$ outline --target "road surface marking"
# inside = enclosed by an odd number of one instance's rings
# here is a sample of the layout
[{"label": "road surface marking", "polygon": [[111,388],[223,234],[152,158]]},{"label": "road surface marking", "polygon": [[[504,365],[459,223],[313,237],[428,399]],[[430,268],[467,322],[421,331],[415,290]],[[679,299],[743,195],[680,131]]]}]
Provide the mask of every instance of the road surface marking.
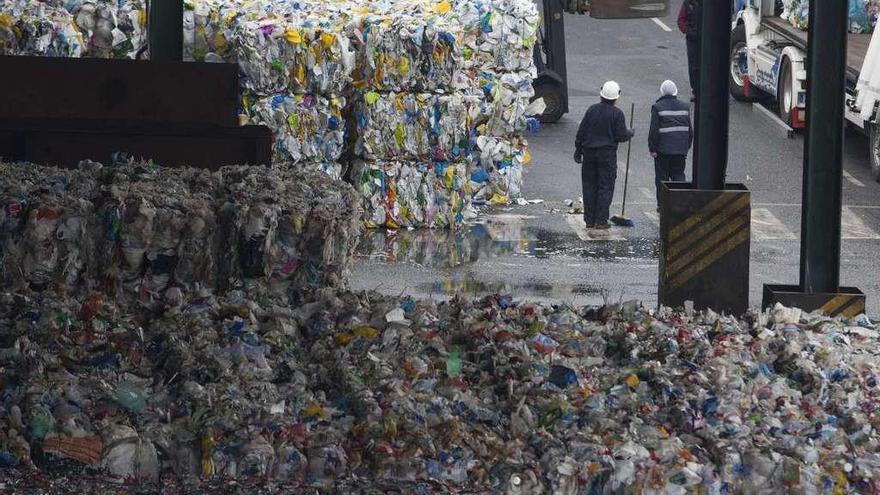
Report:
[{"label": "road surface marking", "polygon": [[844,169],[843,174],[844,178],[851,183],[859,187],[866,187],[864,186],[866,185],[856,178],[850,173]]},{"label": "road surface marking", "polygon": [[647,187],[638,187],[639,191],[647,198],[652,200],[656,200],[656,196],[655,192],[651,189]]},{"label": "road surface marking", "polygon": [[644,211],[645,216],[648,217],[651,222],[657,226],[659,226],[660,222],[659,213],[655,211]]},{"label": "road surface marking", "polygon": [[775,216],[767,209],[763,208],[756,208],[752,210],[752,226],[753,236],[757,241],[776,240],[796,240],[798,236],[790,230]]},{"label": "road surface marking", "polygon": [[566,221],[581,241],[587,242],[602,241],[625,241],[626,239],[616,232],[617,229],[613,227],[609,230],[601,231],[591,229],[591,230],[586,229],[582,215],[578,214],[570,214],[566,216]]},{"label": "road surface marking", "polygon": [[664,22],[657,18],[652,18],[652,21],[656,24],[663,30],[667,32],[672,32],[672,29],[664,23]]},{"label": "road surface marking", "polygon": [[841,227],[842,239],[880,239],[880,235],[870,229],[860,217],[848,207],[844,207],[842,211],[842,223]]}]

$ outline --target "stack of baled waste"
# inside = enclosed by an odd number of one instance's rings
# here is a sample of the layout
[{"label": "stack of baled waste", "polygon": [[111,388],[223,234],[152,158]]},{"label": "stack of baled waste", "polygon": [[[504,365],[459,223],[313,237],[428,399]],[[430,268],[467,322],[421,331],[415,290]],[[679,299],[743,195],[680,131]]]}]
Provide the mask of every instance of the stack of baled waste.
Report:
[{"label": "stack of baled waste", "polygon": [[227,289],[260,280],[274,289],[310,286],[339,286],[346,280],[360,224],[356,193],[350,186],[319,172],[258,167],[226,167],[215,173],[191,169],[165,169],[148,163],[106,167],[90,162],[78,170],[62,170],[26,164],[0,164],[0,288],[39,291],[51,289],[70,294],[101,290],[149,305],[160,305],[195,294]]},{"label": "stack of baled waste", "polygon": [[473,214],[472,203],[505,203],[521,195],[522,167],[528,158],[523,134],[537,121],[529,120],[529,105],[533,92],[531,85],[535,75],[532,55],[539,18],[533,2],[515,0],[473,1],[443,1],[390,2],[385,10],[373,9],[358,31],[358,64],[354,75],[353,120],[356,137],[354,153],[360,160],[354,170],[360,170],[360,188],[365,200],[369,226],[408,227],[457,225]]},{"label": "stack of baled waste", "polygon": [[244,122],[267,124],[275,132],[277,155],[295,161],[322,163],[335,162],[347,150],[355,159],[351,178],[364,198],[368,226],[443,226],[459,224],[472,213],[472,201],[504,203],[520,195],[523,163],[529,159],[523,134],[536,125],[529,108],[535,71],[532,55],[539,20],[535,6],[529,0],[427,0],[333,1],[201,0],[191,3],[186,22],[188,56],[196,60],[236,62],[240,65],[246,97],[243,106]]},{"label": "stack of baled waste", "polygon": [[61,57],[134,58],[146,48],[146,25],[147,17],[146,0],[5,0],[0,3],[0,55],[56,56]]},{"label": "stack of baled waste", "polygon": [[235,62],[240,68],[242,90],[241,123],[267,125],[275,133],[274,153],[276,161],[292,163],[296,167],[322,170],[339,179],[343,170],[339,163],[345,148],[346,124],[343,114],[346,104],[345,98],[355,61],[355,53],[345,32],[349,16],[342,2],[243,0],[199,0],[187,3],[184,25],[186,57],[194,60]]},{"label": "stack of baled waste", "polygon": [[880,488],[880,343],[869,319],[836,320],[784,308],[739,319],[715,314],[644,310],[635,302],[601,309],[516,302],[504,296],[441,303],[333,290],[276,292],[259,283],[222,294],[182,299],[156,311],[97,292],[82,296],[0,291],[0,367],[3,379],[0,400],[0,483],[11,493],[69,493],[109,486],[110,481],[142,484],[133,490],[161,489],[166,493],[475,493],[519,495],[640,494],[876,494]]}]

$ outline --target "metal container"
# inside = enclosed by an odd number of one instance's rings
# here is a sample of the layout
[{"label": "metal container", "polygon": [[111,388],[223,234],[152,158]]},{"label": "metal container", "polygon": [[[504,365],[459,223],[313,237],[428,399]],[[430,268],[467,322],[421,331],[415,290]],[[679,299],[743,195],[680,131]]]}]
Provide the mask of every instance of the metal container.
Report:
[{"label": "metal container", "polygon": [[660,205],[661,215],[661,236],[659,272],[659,303],[666,306],[682,307],[686,301],[693,301],[695,309],[711,309],[739,315],[748,310],[751,221],[751,192],[742,184],[728,184],[726,190],[699,190],[689,183],[666,182],[661,189]]}]

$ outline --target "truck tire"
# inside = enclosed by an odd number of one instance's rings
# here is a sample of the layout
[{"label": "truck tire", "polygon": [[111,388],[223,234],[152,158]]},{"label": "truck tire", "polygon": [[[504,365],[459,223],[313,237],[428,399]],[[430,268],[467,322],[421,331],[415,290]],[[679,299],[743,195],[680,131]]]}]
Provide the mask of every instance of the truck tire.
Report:
[{"label": "truck tire", "polygon": [[730,68],[729,75],[731,96],[738,101],[747,102],[752,102],[756,101],[755,94],[757,88],[751,87],[748,96],[746,93],[745,83],[748,72],[748,60],[745,27],[743,24],[739,24],[733,31],[731,37],[730,60]]},{"label": "truck tire", "polygon": [[795,104],[794,95],[792,91],[793,79],[793,73],[791,60],[786,56],[782,61],[779,76],[779,82],[777,94],[778,114],[780,118],[786,125],[791,126],[793,121],[792,115]]},{"label": "truck tire", "polygon": [[547,80],[534,83],[535,96],[533,97],[533,101],[543,97],[546,107],[545,111],[541,115],[537,116],[538,120],[543,123],[554,123],[560,120],[564,113],[563,104],[562,85]]},{"label": "truck tire", "polygon": [[869,139],[869,148],[871,171],[875,179],[880,183],[880,124],[872,124],[870,128]]}]

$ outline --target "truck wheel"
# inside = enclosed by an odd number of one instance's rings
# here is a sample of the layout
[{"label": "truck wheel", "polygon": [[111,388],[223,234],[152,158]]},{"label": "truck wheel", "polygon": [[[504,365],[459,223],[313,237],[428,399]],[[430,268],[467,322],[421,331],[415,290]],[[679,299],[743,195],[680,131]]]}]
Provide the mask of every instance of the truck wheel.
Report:
[{"label": "truck wheel", "polygon": [[563,102],[562,88],[560,84],[545,81],[536,83],[534,85],[535,96],[533,97],[533,101],[543,97],[546,108],[543,114],[537,116],[538,120],[543,123],[554,123],[560,120],[564,113]]},{"label": "truck wheel", "polygon": [[748,75],[748,49],[746,41],[745,26],[741,24],[734,29],[731,36],[730,63],[730,92],[733,98],[739,101],[748,102],[752,102],[757,100],[754,95],[756,88],[752,85],[749,96],[746,93],[745,83]]},{"label": "truck wheel", "polygon": [[880,124],[872,124],[870,130],[870,161],[872,174],[879,183],[880,181]]},{"label": "truck wheel", "polygon": [[794,95],[792,91],[793,77],[792,65],[790,59],[786,57],[783,59],[780,70],[778,91],[777,96],[778,110],[778,114],[781,120],[786,124],[792,126],[792,115],[795,104]]}]

